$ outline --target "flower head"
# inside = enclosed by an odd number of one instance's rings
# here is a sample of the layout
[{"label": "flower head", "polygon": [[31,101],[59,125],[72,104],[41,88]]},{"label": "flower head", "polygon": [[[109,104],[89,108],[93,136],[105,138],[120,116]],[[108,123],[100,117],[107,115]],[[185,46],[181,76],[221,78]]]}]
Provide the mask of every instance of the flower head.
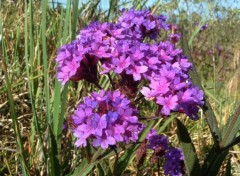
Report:
[{"label": "flower head", "polygon": [[166,154],[166,159],[165,163],[163,167],[165,175],[176,176],[183,176],[184,156],[181,150],[177,148],[169,148],[169,150]]},{"label": "flower head", "polygon": [[131,141],[136,142],[139,134],[142,129],[140,123],[138,123],[137,110],[130,105],[130,101],[122,94],[117,90],[113,92],[110,91],[106,92],[102,90],[98,93],[94,92],[88,97],[84,97],[84,102],[79,104],[76,110],[72,116],[73,121],[75,125],[73,132],[74,136],[77,137],[76,146],[87,146],[87,140],[89,140],[95,147],[100,146],[103,148],[107,148],[110,145],[115,145],[119,142],[123,142],[128,143]]},{"label": "flower head", "polygon": [[[180,35],[176,33],[177,27],[173,24],[170,25],[166,23],[166,18],[162,15],[157,16],[153,14],[148,10],[142,10],[138,11],[133,9],[128,10],[124,10],[116,23],[106,23],[94,22],[82,29],[76,39],[70,44],[65,45],[60,48],[56,60],[58,63],[58,69],[57,78],[64,85],[68,80],[78,81],[83,79],[98,86],[98,80],[99,76],[98,72],[100,67],[100,75],[112,72],[118,75],[119,81],[113,81],[122,92],[129,98],[133,98],[137,95],[139,88],[141,93],[145,96],[146,100],[154,100],[159,105],[161,115],[168,116],[172,112],[185,112],[190,118],[194,120],[198,119],[198,108],[203,105],[203,93],[197,87],[193,86],[191,79],[188,73],[192,66],[187,57],[183,53],[181,49],[176,47],[175,43],[180,39]],[[165,30],[172,30],[172,33],[166,41],[157,42],[158,36]],[[147,43],[149,40],[152,42]]]}]

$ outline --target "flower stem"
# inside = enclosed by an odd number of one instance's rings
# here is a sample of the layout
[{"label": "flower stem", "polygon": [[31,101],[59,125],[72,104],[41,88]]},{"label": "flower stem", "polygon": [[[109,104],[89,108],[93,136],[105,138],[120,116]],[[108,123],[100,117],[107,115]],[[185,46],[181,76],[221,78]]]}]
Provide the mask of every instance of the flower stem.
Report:
[{"label": "flower stem", "polygon": [[93,82],[94,85],[100,89],[104,89],[99,85],[99,83],[95,81],[96,82]]},{"label": "flower stem", "polygon": [[108,72],[107,74],[109,79],[112,86],[114,90],[116,90],[115,85],[112,79],[110,74]]}]

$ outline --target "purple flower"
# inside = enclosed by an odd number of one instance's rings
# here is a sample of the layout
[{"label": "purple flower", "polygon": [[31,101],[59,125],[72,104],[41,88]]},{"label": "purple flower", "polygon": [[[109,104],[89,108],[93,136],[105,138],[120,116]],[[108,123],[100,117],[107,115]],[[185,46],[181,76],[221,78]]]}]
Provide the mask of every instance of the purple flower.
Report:
[{"label": "purple flower", "polygon": [[115,66],[116,64],[116,67],[114,71],[114,72],[118,74],[122,73],[124,69],[128,67],[130,64],[130,58],[123,55],[124,56],[120,56],[119,60],[118,58],[113,58],[113,59],[112,61]]},{"label": "purple flower", "polygon": [[150,86],[150,88],[158,94],[165,94],[169,91],[169,87],[170,83],[168,82],[166,78],[162,77],[160,79],[156,80],[152,80],[149,86]]},{"label": "purple flower", "polygon": [[157,97],[157,104],[162,105],[162,108],[161,113],[165,115],[169,115],[171,110],[176,110],[177,104],[178,106],[177,100],[178,102],[178,99],[176,95],[172,96],[172,95],[167,96],[169,97]]},{"label": "purple flower", "polygon": [[184,92],[181,92],[181,91],[177,94],[179,101],[179,111],[183,111],[184,112],[193,120],[197,120],[199,118],[197,113],[199,108],[198,106],[202,106],[204,104],[203,99],[203,91],[198,89],[198,87],[193,87],[188,89]]},{"label": "purple flower", "polygon": [[158,134],[157,133],[155,129],[153,128],[151,128],[146,137],[147,141],[148,140],[153,136]]},{"label": "purple flower", "polygon": [[157,38],[158,34],[159,33],[161,29],[166,30],[168,29],[166,22],[165,24],[166,18],[162,15],[158,16],[152,15],[150,11],[149,10],[135,11],[133,8],[128,11],[124,11],[123,10],[122,15],[118,20],[118,24],[120,24],[123,28],[131,30],[131,31],[136,34],[132,36],[140,36],[135,38],[138,39],[142,39],[146,37],[151,37],[149,38],[153,39]]},{"label": "purple flower", "polygon": [[180,40],[181,36],[180,34],[171,34],[169,35],[169,39],[172,43],[176,43]]},{"label": "purple flower", "polygon": [[116,144],[116,140],[113,138],[115,137],[109,136],[105,134],[106,135],[99,137],[100,136],[95,137],[97,138],[93,140],[92,145],[95,147],[101,146],[104,150],[105,149],[109,147],[109,145],[114,145]]},{"label": "purple flower", "polygon": [[158,135],[154,129],[151,129],[149,133],[146,138],[147,140],[147,146],[146,144],[147,149],[149,149],[153,150],[153,153],[151,157],[151,161],[156,162],[160,160],[158,159],[162,159],[164,161],[163,164],[163,168],[165,175],[178,176],[180,176],[184,174],[183,168],[184,166],[184,156],[181,150],[177,148],[171,147],[170,148],[167,136],[162,135]]},{"label": "purple flower", "polygon": [[202,32],[209,27],[207,26],[209,25],[205,24],[201,27],[200,32]]},{"label": "purple flower", "polygon": [[132,60],[133,59],[135,61],[141,60],[144,56],[144,52],[143,52],[139,49],[136,47],[137,48],[134,47],[132,48],[131,49],[132,52],[131,55],[130,54]]},{"label": "purple flower", "polygon": [[165,50],[161,49],[160,49],[159,53],[160,51],[160,56],[159,56],[163,62],[170,61],[173,59],[170,55],[167,54]]},{"label": "purple flower", "polygon": [[165,163],[163,167],[165,176],[166,175],[175,176],[181,176],[185,173],[183,172],[184,160],[184,156],[181,150],[177,148],[169,148],[169,151],[167,152],[165,157],[166,157]]},{"label": "purple flower", "polygon": [[223,47],[220,45],[218,44],[215,46],[218,54],[220,55],[223,51]]},{"label": "purple flower", "polygon": [[[191,119],[199,119],[197,114],[199,107],[203,105],[203,93],[194,87],[188,73],[192,66],[187,57],[183,55],[182,50],[176,47],[175,42],[180,39],[180,35],[176,33],[177,28],[175,24],[166,24],[166,19],[163,15],[157,16],[153,14],[148,10],[143,10],[139,11],[132,9],[128,11],[124,10],[116,23],[106,23],[94,22],[82,29],[76,39],[72,43],[62,46],[59,50],[56,59],[58,66],[57,79],[64,85],[68,80],[78,81],[83,79],[98,86],[99,75],[97,71],[101,70],[99,74],[105,74],[113,71],[121,81],[115,82],[115,86],[123,92],[129,98],[135,98],[139,89],[146,99],[155,101],[161,109],[161,114],[168,115],[173,111],[185,112]],[[119,118],[116,113],[120,114],[126,119],[136,120],[136,116],[129,116],[123,113],[125,106],[129,106],[129,100],[119,98],[114,96],[111,105],[119,110],[105,113],[107,119],[111,119],[109,122]],[[94,105],[87,105],[88,107],[97,108],[93,106],[99,103],[103,110],[108,104],[103,96],[98,98],[103,98],[100,104],[99,100],[86,99]],[[157,42],[158,36],[161,36],[162,30],[171,30],[172,33],[167,41]],[[84,116],[80,114],[78,120],[75,114],[71,117],[79,124],[84,121],[86,116],[90,116],[93,114]]]},{"label": "purple flower", "polygon": [[110,145],[115,145],[119,142],[129,143],[130,141],[137,142],[138,136],[142,129],[140,123],[138,123],[138,114],[137,110],[130,105],[130,101],[122,94],[117,90],[113,92],[110,91],[106,92],[102,89],[99,93],[95,92],[91,93],[90,97],[84,97],[84,102],[79,104],[77,108],[72,117],[74,124],[73,133],[77,140],[75,144],[78,147],[87,145],[87,141],[92,142],[93,146],[97,147],[100,146],[103,148],[107,148]]},{"label": "purple flower", "polygon": [[152,91],[147,87],[143,87],[141,91],[140,92],[144,95],[147,100],[151,100],[155,99],[155,98],[157,94],[157,92],[156,91]]},{"label": "purple flower", "polygon": [[132,74],[133,75],[133,79],[136,81],[140,80],[141,78],[141,74],[146,72],[148,68],[147,66],[139,66],[135,65],[134,67],[129,70],[128,69],[126,73],[128,74]]},{"label": "purple flower", "polygon": [[155,134],[156,135],[152,135],[148,140],[147,148],[155,150],[158,149],[159,152],[161,149],[161,153],[165,153],[165,152],[168,148],[168,139],[167,137],[163,135],[159,135]]},{"label": "purple flower", "polygon": [[57,76],[59,80],[61,80],[63,85],[73,76],[74,76],[77,71],[79,67],[80,63],[75,60],[71,60],[71,61],[66,60],[62,65],[61,72],[58,73]]}]

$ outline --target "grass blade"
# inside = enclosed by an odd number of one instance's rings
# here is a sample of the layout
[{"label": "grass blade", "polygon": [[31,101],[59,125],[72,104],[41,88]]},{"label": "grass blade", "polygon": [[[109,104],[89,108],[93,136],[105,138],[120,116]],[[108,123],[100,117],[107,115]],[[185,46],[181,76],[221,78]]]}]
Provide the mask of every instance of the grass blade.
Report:
[{"label": "grass blade", "polygon": [[162,1],[160,0],[158,0],[156,4],[155,2],[155,4],[151,12],[153,13],[151,14],[155,14],[155,13],[159,8],[161,4]]},{"label": "grass blade", "polygon": [[73,3],[73,20],[72,29],[72,33],[71,38],[72,40],[75,39],[76,35],[76,31],[77,27],[75,26],[77,26],[77,22],[79,14],[78,12],[79,0],[74,0]]},{"label": "grass blade", "polygon": [[[68,84],[68,83],[64,86],[62,94],[61,93],[61,89],[62,87],[60,82],[56,79],[55,78],[54,97],[53,101],[54,100],[53,104],[54,108],[53,115],[53,129],[55,137],[57,137],[59,142],[61,137],[63,122],[64,122],[65,108],[67,102]],[[65,43],[67,42],[68,30],[69,32],[68,28],[71,20],[70,15],[71,6],[70,1],[68,1],[66,11],[66,15],[64,20],[65,22],[64,29],[62,35],[62,42]],[[60,117],[59,115],[60,112]],[[61,19],[63,19],[62,17]]]},{"label": "grass blade", "polygon": [[116,13],[117,10],[118,0],[109,0],[110,2],[109,1],[110,5],[110,9],[109,9],[107,18],[108,20],[109,21],[112,14]]},{"label": "grass blade", "polygon": [[46,35],[46,17],[47,5],[47,1],[44,1],[40,4],[42,4],[42,14],[41,25],[41,29],[42,47],[43,54],[42,58],[43,60],[44,78],[44,91],[45,97],[46,109],[46,113],[47,121],[50,125],[51,123],[50,106],[50,102],[49,85],[49,76],[48,63],[47,52]]},{"label": "grass blade", "polygon": [[197,28],[196,28],[192,34],[188,43],[189,46],[192,46],[192,43],[194,39],[199,32],[204,23],[205,23],[206,19],[204,17],[200,22]]},{"label": "grass blade", "polygon": [[225,131],[223,139],[220,144],[220,147],[224,148],[225,147],[229,145],[229,144],[234,138],[239,131],[240,127],[240,104],[239,106],[236,110],[233,116],[230,118],[229,119],[225,128]]},{"label": "grass blade", "polygon": [[[33,25],[33,19],[31,19],[32,18],[33,18],[31,14],[30,15],[30,27],[29,33],[30,35],[30,60],[29,62],[28,55],[28,13],[28,9],[27,5],[28,5],[27,1],[25,0],[25,21],[24,28],[25,52],[25,59],[26,67],[27,79],[29,95],[31,103],[31,107],[33,114],[33,124],[35,125],[38,137],[39,137],[40,145],[42,149],[45,162],[46,162],[47,159],[45,149],[44,151],[43,143],[42,134],[41,134],[37,116],[37,114],[35,106],[35,102],[33,94],[34,90],[33,85],[34,85],[33,80],[30,75],[31,75],[30,72],[31,68],[33,68],[34,51],[33,36],[33,29],[32,31]],[[30,8],[30,13],[33,13],[32,12],[32,0],[30,0],[30,4],[29,2]],[[32,132],[31,134],[33,138],[34,137],[35,129],[32,129],[33,134]],[[32,146],[34,145],[32,140],[31,142]]]},{"label": "grass blade", "polygon": [[25,173],[26,176],[29,171],[28,166],[26,160],[26,154],[24,150],[22,138],[19,128],[18,124],[17,117],[15,109],[15,106],[12,93],[11,90],[11,84],[9,80],[7,69],[6,65],[4,60],[2,60],[2,69],[5,75],[6,86],[7,90],[9,104],[10,108],[10,112],[13,124],[13,128],[16,135],[16,140],[18,149],[21,157],[20,156],[20,161],[22,169],[22,172]]}]

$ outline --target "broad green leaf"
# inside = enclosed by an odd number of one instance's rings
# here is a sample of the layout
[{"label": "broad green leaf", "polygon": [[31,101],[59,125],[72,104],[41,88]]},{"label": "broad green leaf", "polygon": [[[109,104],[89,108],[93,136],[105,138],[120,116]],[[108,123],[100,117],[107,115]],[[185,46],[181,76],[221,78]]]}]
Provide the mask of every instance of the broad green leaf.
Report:
[{"label": "broad green leaf", "polygon": [[187,172],[188,175],[192,175],[196,176],[201,175],[199,171],[200,171],[200,167],[199,162],[195,149],[188,132],[186,128],[181,122],[180,120],[176,119],[177,123],[177,130],[178,140],[179,138],[181,148],[184,154],[184,160]]},{"label": "broad green leaf", "polygon": [[224,152],[218,151],[217,152],[216,147],[215,149],[214,145],[208,154],[205,160],[201,170],[201,174],[205,176],[213,176],[217,175],[222,164],[224,160],[225,160],[228,153],[228,150],[222,151]]}]

